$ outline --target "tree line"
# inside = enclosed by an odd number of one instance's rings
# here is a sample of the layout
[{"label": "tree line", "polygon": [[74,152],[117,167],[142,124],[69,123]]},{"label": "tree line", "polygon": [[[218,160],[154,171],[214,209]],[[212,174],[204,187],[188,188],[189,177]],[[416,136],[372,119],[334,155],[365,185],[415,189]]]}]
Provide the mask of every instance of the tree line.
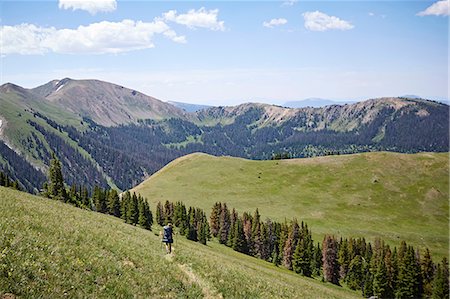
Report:
[{"label": "tree line", "polygon": [[127,224],[138,225],[145,229],[151,230],[153,222],[153,218],[151,210],[147,200],[140,195],[132,194],[128,191],[120,197],[117,191],[113,189],[109,190],[96,186],[92,189],[92,197],[86,186],[78,186],[74,184],[67,190],[66,190],[60,162],[53,154],[53,158],[50,162],[48,178],[48,182],[44,183],[42,195],[48,198],[62,201],[73,205],[77,207],[111,215],[123,219]]},{"label": "tree line", "polygon": [[258,209],[251,215],[245,211],[240,217],[234,208],[230,211],[226,203],[216,202],[212,208],[210,216],[210,225],[211,235],[217,238],[220,243],[232,248],[236,251],[259,258],[286,268],[306,277],[319,276],[322,280],[338,285],[344,284],[353,290],[359,290],[364,297],[391,298],[449,298],[449,267],[448,260],[444,257],[440,263],[433,262],[430,252],[427,248],[423,254],[417,249],[403,241],[398,248],[392,248],[382,240],[377,237],[373,245],[362,238],[337,239],[333,236],[327,234],[321,243],[314,244],[311,231],[305,222],[298,223],[297,219],[281,223],[270,220],[262,221]]}]

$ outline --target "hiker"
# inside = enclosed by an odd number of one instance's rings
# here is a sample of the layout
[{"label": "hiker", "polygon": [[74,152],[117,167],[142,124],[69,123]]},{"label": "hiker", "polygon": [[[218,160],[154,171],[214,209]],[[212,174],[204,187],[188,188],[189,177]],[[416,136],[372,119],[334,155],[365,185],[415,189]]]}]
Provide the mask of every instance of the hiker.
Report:
[{"label": "hiker", "polygon": [[173,243],[173,234],[172,225],[171,223],[167,223],[169,224],[163,227],[163,232],[160,232],[160,236],[162,233],[162,242],[165,243],[166,249],[167,254],[170,254],[172,252],[172,248],[171,244]]}]

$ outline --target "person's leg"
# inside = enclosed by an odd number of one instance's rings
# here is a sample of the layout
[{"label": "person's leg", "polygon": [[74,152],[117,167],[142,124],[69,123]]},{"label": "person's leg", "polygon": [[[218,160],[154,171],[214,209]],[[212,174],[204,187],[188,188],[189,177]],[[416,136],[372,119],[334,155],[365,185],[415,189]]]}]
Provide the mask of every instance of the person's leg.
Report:
[{"label": "person's leg", "polygon": [[168,252],[171,253],[171,243],[168,243]]}]

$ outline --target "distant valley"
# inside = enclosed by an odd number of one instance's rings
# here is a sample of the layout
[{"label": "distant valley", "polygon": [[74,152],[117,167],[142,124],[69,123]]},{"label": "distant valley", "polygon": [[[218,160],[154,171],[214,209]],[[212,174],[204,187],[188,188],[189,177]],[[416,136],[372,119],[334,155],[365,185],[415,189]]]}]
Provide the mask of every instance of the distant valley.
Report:
[{"label": "distant valley", "polygon": [[449,118],[448,105],[429,100],[402,98],[382,98],[344,105],[334,105],[318,108],[309,107],[296,109],[264,104],[249,103],[230,107],[211,107],[191,112],[125,87],[97,80],[75,80],[66,78],[61,80],[54,80],[36,88],[28,89],[9,83],[0,86],[0,169],[14,179],[18,179],[25,189],[36,192],[42,186],[52,153],[56,154],[63,164],[64,176],[69,184],[76,183],[92,187],[96,185],[124,190],[133,187],[177,157],[196,152],[202,152],[218,156],[222,155],[264,160],[279,156],[290,157],[308,157],[384,150],[408,153],[421,152],[448,152]]}]

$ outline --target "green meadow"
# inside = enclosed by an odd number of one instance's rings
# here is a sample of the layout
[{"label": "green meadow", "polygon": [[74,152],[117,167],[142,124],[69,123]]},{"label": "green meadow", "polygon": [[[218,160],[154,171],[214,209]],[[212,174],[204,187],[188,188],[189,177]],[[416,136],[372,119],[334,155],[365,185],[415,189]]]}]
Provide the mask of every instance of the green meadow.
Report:
[{"label": "green meadow", "polygon": [[379,236],[395,247],[403,240],[422,249],[428,246],[433,255],[439,257],[448,256],[449,244],[449,160],[448,153],[430,153],[408,154],[378,152],[358,154],[287,160],[255,161],[229,157],[216,157],[204,154],[193,154],[177,159],[133,189],[149,200],[153,209],[158,201],[183,201],[186,205],[197,206],[209,212],[216,201],[226,202],[230,208],[235,208],[241,213],[245,211],[253,212],[258,207],[263,218],[267,217],[280,221],[289,220],[295,217],[300,221],[306,221],[312,230],[315,241],[321,242],[324,234],[332,234],[345,237],[365,237],[370,241]]},{"label": "green meadow", "polygon": [[313,279],[305,278],[285,269],[275,267],[271,264],[236,252],[215,242],[210,242],[207,246],[189,241],[182,237],[175,235],[174,254],[165,256],[158,234],[158,228],[149,231],[124,223],[119,219],[107,215],[79,209],[63,203],[0,187],[0,297],[11,294],[25,298],[207,298],[352,298],[360,297],[358,293]]}]

